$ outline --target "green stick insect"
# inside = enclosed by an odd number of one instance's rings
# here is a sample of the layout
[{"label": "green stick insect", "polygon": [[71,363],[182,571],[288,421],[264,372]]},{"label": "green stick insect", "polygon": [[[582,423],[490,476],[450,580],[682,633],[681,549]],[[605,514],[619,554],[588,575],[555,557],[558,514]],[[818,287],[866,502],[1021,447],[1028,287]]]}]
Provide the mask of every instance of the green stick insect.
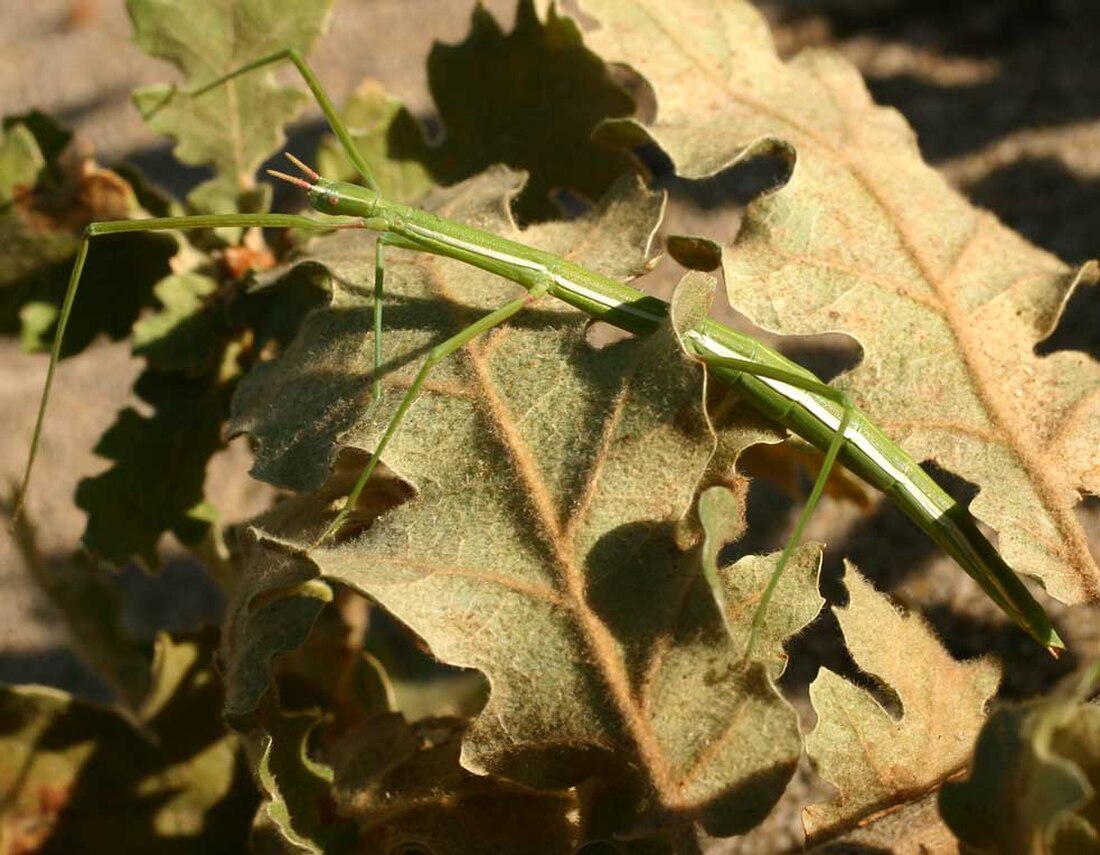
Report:
[{"label": "green stick insect", "polygon": [[[334,220],[279,214],[239,214],[169,217],[91,223],[85,230],[63,303],[21,492],[25,496],[38,447],[56,365],[91,238],[107,234],[232,226],[255,227],[295,227],[304,229],[363,228],[377,232],[374,313],[375,398],[380,397],[381,333],[385,247],[396,247],[453,258],[518,283],[528,294],[509,301],[430,351],[345,503],[320,539],[327,539],[341,528],[433,367],[478,336],[510,319],[535,299],[548,294],[596,318],[639,336],[651,333],[666,319],[670,305],[616,280],[591,271],[558,256],[381,197],[376,180],[310,66],[295,48],[266,55],[186,95],[198,97],[238,76],[287,60],[298,68],[364,185],[328,180],[288,154],[303,177],[271,171],[271,175],[306,190],[311,207]],[[961,507],[908,455],[860,412],[846,395],[753,338],[707,319],[682,336],[691,355],[756,409],[826,453],[810,495],[755,610],[746,656],[753,650],[777,584],[803,534],[836,460],[889,497],[972,576],[1003,611],[1053,654],[1065,647],[1041,606]]]}]

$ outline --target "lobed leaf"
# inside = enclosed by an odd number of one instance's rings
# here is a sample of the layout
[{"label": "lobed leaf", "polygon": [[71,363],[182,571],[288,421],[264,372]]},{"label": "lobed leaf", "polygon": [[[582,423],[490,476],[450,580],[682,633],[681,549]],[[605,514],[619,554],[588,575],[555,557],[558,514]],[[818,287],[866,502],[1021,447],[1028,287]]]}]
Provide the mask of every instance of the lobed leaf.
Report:
[{"label": "lobed leaf", "polygon": [[[632,158],[616,149],[593,142],[591,132],[606,117],[629,115],[633,100],[612,81],[604,64],[584,46],[577,24],[551,7],[541,21],[531,0],[519,0],[514,31],[505,34],[490,12],[480,4],[474,7],[468,36],[456,45],[434,44],[428,60],[428,83],[446,133],[437,144],[427,144],[414,117],[394,102],[387,103],[375,85],[367,83],[351,100],[343,113],[371,166],[381,161],[370,157],[377,152],[389,158],[378,178],[386,197],[411,204],[427,188],[428,175],[438,184],[454,184],[500,163],[527,171],[529,179],[513,205],[521,221],[552,219],[560,215],[559,194],[566,190],[592,201],[602,196],[619,176],[636,172]],[[322,151],[337,176],[352,177],[345,158],[331,141]],[[372,129],[378,121],[390,122],[385,137]]]},{"label": "lobed leaf", "polygon": [[750,204],[740,231],[722,260],[730,301],[759,325],[783,333],[847,332],[861,343],[865,360],[839,384],[916,459],[932,459],[983,488],[970,510],[1000,531],[1000,552],[1021,571],[1040,578],[1052,594],[1067,602],[1100,601],[1100,574],[1073,509],[1083,492],[1100,493],[1100,473],[1092,451],[1100,442],[1100,365],[1083,353],[1061,352],[1037,358],[1033,348],[1051,332],[1074,289],[1096,281],[1099,269],[1093,262],[1075,271],[1005,228],[992,216],[975,208],[921,160],[912,131],[896,111],[874,105],[857,73],[837,54],[809,49],[785,64],[777,57],[763,18],[748,2],[615,0],[581,0],[581,8],[601,23],[588,42],[606,61],[627,63],[646,77],[657,95],[657,119],[647,127],[628,119],[604,124],[601,138],[631,144],[650,138],[667,151],[682,176],[703,177],[761,153],[780,153],[791,162],[787,184]]},{"label": "lobed leaf", "polygon": [[983,708],[995,691],[1000,677],[998,666],[987,660],[958,663],[943,649],[923,620],[916,616],[903,617],[848,564],[847,585],[851,602],[846,609],[835,609],[848,647],[857,664],[896,696],[902,709],[899,717],[892,716],[872,695],[824,669],[810,687],[810,697],[818,716],[817,726],[806,738],[807,751],[822,775],[840,790],[833,800],[806,808],[802,816],[809,840],[852,827],[861,819],[881,809],[912,800],[942,784],[964,765],[983,721]]},{"label": "lobed leaf", "polygon": [[[654,815],[673,825],[698,820],[725,834],[750,828],[769,810],[793,771],[801,747],[797,719],[764,673],[781,668],[781,640],[807,622],[821,605],[814,581],[820,551],[804,547],[787,577],[761,664],[743,669],[740,646],[727,635],[702,572],[700,551],[681,552],[676,533],[713,455],[715,440],[702,416],[698,374],[682,359],[672,330],[595,350],[585,341],[585,316],[546,300],[439,365],[384,456],[386,467],[420,494],[335,545],[310,545],[331,515],[334,484],[261,525],[260,546],[313,562],[319,575],[365,593],[410,626],[444,662],[482,670],[492,686],[488,705],[471,726],[461,754],[465,768],[544,788],[574,783],[593,773],[615,780],[624,773],[652,796]],[[370,401],[369,281],[374,247],[359,234],[345,232],[317,241],[310,254],[341,282],[328,309],[311,314],[285,356],[254,371],[239,388],[232,428],[256,438],[258,476],[299,491],[318,489],[341,448],[372,449],[428,349],[508,297],[514,286],[461,264],[431,256],[390,253],[386,270],[385,394],[377,407]],[[661,198],[623,181],[587,220],[533,227],[519,234],[506,209],[520,185],[512,173],[497,169],[438,196],[439,213],[555,252],[622,278],[647,268],[646,247],[659,218]],[[746,620],[771,571],[771,560],[757,559],[721,571],[732,624],[746,634]],[[253,567],[241,590],[264,584],[271,561]]]},{"label": "lobed leaf", "polygon": [[443,184],[471,176],[499,163],[526,170],[531,176],[514,204],[520,220],[545,219],[560,215],[552,194],[567,188],[590,200],[599,199],[619,176],[636,171],[628,155],[591,142],[593,127],[608,117],[626,115],[634,109],[631,98],[610,80],[605,65],[585,47],[577,25],[551,7],[541,22],[531,0],[519,0],[514,30],[506,36],[483,6],[474,7],[469,37],[460,45],[435,45],[428,57],[428,82],[447,133],[441,145],[420,155]]},{"label": "lobed leaf", "polygon": [[276,657],[301,647],[325,605],[332,597],[331,587],[315,578],[313,568],[304,561],[275,553],[258,554],[264,547],[250,542],[245,545],[249,563],[248,584],[237,586],[229,605],[221,643],[221,658],[225,672],[226,695],[225,714],[231,725],[241,730],[248,728],[270,686],[272,661]]},{"label": "lobed leaf", "polygon": [[235,0],[225,3],[192,5],[163,0],[129,0],[128,8],[135,30],[135,42],[148,54],[174,63],[184,74],[184,94],[166,85],[135,90],[134,101],[152,129],[176,138],[175,157],[184,164],[212,164],[217,176],[198,187],[188,196],[193,209],[218,213],[266,208],[267,184],[259,202],[254,174],[261,163],[282,145],[282,130],[299,112],[307,98],[299,88],[274,85],[270,69],[244,75],[196,98],[185,94],[265,55],[287,48],[297,48],[305,54],[323,30],[332,0],[305,3],[294,0]]},{"label": "lobed leaf", "polygon": [[164,278],[154,288],[162,309],[134,325],[135,352],[146,357],[149,367],[138,377],[133,391],[153,410],[147,416],[132,408],[124,408],[96,445],[95,452],[113,463],[104,473],[81,480],[77,490],[77,504],[89,514],[83,540],[86,547],[117,566],[136,556],[149,567],[159,566],[158,541],[169,530],[188,546],[202,541],[216,512],[205,500],[206,464],[224,444],[222,432],[236,385],[250,357],[242,351],[242,342],[249,342],[256,351],[288,341],[304,313],[324,300],[326,293],[310,270],[288,278],[278,293],[262,290],[241,294],[203,273],[189,270]]},{"label": "lobed leaf", "polygon": [[283,840],[294,846],[293,850],[317,854],[353,851],[356,835],[354,827],[345,819],[337,815],[332,794],[333,770],[310,756],[309,739],[322,720],[320,714],[310,713],[284,714],[274,712],[264,717],[270,732],[261,737],[261,754],[257,767],[257,777],[269,800],[264,809],[268,819],[274,824]]},{"label": "lobed leaf", "polygon": [[[5,120],[5,129],[0,145],[0,237],[0,333],[20,332],[26,350],[47,350],[52,343],[57,319],[84,227],[91,221],[137,217],[145,214],[137,196],[146,189],[118,173],[98,167],[91,158],[62,152],[71,135],[41,113]],[[90,247],[81,288],[74,303],[62,357],[77,354],[103,333],[115,340],[125,337],[142,309],[151,304],[153,284],[167,272],[169,259],[176,253],[176,242],[165,234],[126,234],[100,237]]]},{"label": "lobed leaf", "polygon": [[0,824],[8,851],[149,851],[177,853],[243,847],[255,798],[243,766],[238,764],[236,739],[226,732],[219,718],[220,691],[207,662],[209,649],[192,642],[159,641],[152,692],[142,711],[143,732],[114,712],[86,704],[56,690],[33,686],[0,689],[0,786],[5,794],[5,810]]}]

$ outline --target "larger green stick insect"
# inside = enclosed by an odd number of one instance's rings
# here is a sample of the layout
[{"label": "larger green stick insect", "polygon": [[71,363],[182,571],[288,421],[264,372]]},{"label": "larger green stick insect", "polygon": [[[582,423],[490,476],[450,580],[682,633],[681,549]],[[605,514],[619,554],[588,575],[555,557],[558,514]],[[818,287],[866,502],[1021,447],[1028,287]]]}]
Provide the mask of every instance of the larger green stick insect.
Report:
[{"label": "larger green stick insect", "polygon": [[[548,294],[602,321],[638,335],[654,332],[665,319],[670,306],[623,283],[588,270],[558,256],[425,212],[383,200],[374,177],[311,68],[295,48],[266,55],[186,95],[196,98],[238,76],[278,62],[291,61],[299,70],[365,186],[327,180],[291,156],[303,178],[272,171],[274,176],[305,189],[313,209],[341,219],[320,221],[302,216],[274,214],[239,214],[158,218],[90,223],[78,252],[61,312],[20,496],[25,495],[37,451],[56,364],[91,238],[103,234],[232,226],[295,227],[306,229],[363,228],[378,232],[374,299],[375,397],[380,395],[381,313],[384,276],[383,252],[386,245],[454,258],[517,283],[529,293],[508,302],[431,350],[343,507],[321,537],[326,540],[342,526],[433,366],[483,333],[507,321],[535,299]],[[999,607],[1053,654],[1064,645],[1041,607],[963,509],[899,447],[854,406],[848,396],[751,337],[707,319],[684,335],[685,345],[696,359],[758,410],[825,452],[824,462],[804,508],[755,611],[746,656],[752,651],[776,586],[820,498],[832,466],[838,461],[888,496],[975,579]]]}]

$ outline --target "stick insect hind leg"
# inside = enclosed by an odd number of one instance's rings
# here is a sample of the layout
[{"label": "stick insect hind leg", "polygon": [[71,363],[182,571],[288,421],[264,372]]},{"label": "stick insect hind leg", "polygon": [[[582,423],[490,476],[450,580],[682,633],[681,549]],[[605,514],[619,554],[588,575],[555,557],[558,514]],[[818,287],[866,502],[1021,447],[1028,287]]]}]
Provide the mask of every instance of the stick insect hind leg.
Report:
[{"label": "stick insect hind leg", "polygon": [[[782,575],[801,540],[804,531],[821,497],[845,439],[847,430],[855,410],[854,404],[847,393],[798,373],[760,364],[751,360],[697,354],[696,358],[707,367],[721,367],[758,377],[777,380],[831,401],[842,408],[842,413],[809,496],[800,514],[790,538],[784,548],[753,614],[750,632],[743,656],[744,661],[749,661],[759,638],[769,605]],[[719,605],[725,618],[724,599],[718,590]]]}]

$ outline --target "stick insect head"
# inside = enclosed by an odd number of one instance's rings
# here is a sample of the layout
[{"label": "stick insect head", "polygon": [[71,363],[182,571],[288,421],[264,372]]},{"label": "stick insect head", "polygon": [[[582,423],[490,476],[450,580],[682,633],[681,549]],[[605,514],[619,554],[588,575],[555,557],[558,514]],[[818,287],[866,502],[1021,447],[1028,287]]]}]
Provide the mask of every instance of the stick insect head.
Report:
[{"label": "stick insect head", "polygon": [[306,190],[310,205],[319,212],[332,215],[341,215],[367,218],[375,216],[379,193],[375,190],[346,182],[327,180],[292,154],[285,153],[287,158],[302,172],[305,177],[294,176],[275,170],[267,170],[269,175]]}]

